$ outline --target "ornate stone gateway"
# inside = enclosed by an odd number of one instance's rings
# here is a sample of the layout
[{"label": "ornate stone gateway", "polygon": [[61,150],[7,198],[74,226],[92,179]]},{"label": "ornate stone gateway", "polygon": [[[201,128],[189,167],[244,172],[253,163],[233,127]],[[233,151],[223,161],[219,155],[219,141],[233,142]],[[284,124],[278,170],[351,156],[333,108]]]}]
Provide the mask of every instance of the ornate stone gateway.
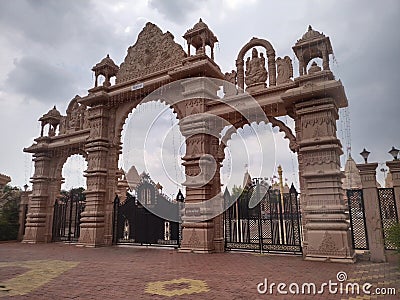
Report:
[{"label": "ornate stone gateway", "polygon": [[[263,121],[278,127],[290,141],[290,149],[297,153],[299,164],[301,203],[304,226],[304,239],[303,252],[304,258],[312,260],[353,262],[354,256],[342,188],[339,157],[342,153],[342,146],[336,135],[336,122],[338,118],[338,109],[347,106],[347,99],[341,82],[335,78],[329,67],[329,55],[333,53],[329,38],[311,28],[294,44],[293,49],[299,62],[299,77],[293,79],[292,63],[289,57],[278,58],[270,42],[260,38],[252,38],[239,52],[236,62],[236,69],[224,75],[214,60],[213,48],[217,38],[202,20],[184,34],[189,50],[184,51],[169,32],[163,33],[155,24],[147,23],[133,46],[129,47],[125,61],[118,67],[108,56],[92,68],[96,77],[95,87],[84,97],[76,96],[68,107],[66,116],[62,115],[54,108],[41,118],[42,132],[33,145],[23,150],[33,154],[35,165],[35,172],[32,178],[33,190],[30,201],[24,241],[29,243],[48,242],[52,241],[53,205],[62,183],[61,170],[66,158],[74,154],[81,154],[88,160],[86,206],[81,218],[79,243],[86,246],[112,245],[113,236],[113,203],[117,187],[118,160],[121,149],[121,132],[127,116],[146,96],[168,84],[183,80],[180,88],[185,97],[182,101],[176,102],[160,93],[158,97],[173,109],[180,121],[179,125],[182,134],[186,139],[186,154],[183,158],[186,176],[185,205],[182,215],[182,240],[180,251],[209,252],[224,252],[224,235],[222,214],[207,220],[209,208],[200,209],[201,205],[216,196],[223,202],[220,190],[220,170],[227,138],[218,138],[225,125],[214,121],[209,116],[217,117],[238,128],[250,123]],[[286,115],[295,120],[295,134],[275,117]],[[223,82],[224,96],[218,96],[219,86],[209,78]],[[314,58],[322,59],[322,68],[315,63]],[[101,86],[97,80],[104,76],[104,81]],[[245,59],[247,51],[251,51],[251,57]],[[111,77],[116,77],[115,84],[111,84]],[[250,95],[255,101],[248,101]],[[262,114],[253,112],[261,110]]]}]

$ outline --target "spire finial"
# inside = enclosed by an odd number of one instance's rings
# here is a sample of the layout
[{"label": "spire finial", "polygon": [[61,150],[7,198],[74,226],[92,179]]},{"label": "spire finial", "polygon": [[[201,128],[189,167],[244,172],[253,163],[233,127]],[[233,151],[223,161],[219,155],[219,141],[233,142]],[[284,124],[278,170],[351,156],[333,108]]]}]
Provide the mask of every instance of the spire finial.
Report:
[{"label": "spire finial", "polygon": [[308,27],[308,31],[311,31],[312,30],[312,26],[310,24]]}]

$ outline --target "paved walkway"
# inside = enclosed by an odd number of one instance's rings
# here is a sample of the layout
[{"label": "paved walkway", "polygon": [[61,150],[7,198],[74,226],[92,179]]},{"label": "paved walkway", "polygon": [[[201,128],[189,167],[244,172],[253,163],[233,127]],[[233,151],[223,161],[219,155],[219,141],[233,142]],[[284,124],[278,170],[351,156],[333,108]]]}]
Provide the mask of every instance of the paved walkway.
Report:
[{"label": "paved walkway", "polygon": [[[388,263],[374,264],[367,262],[359,262],[353,265],[331,263],[307,262],[296,256],[260,255],[249,253],[200,254],[178,253],[177,250],[123,247],[85,248],[61,244],[51,244],[31,245],[16,243],[1,243],[0,248],[0,299],[191,299],[275,299],[399,299],[400,291],[400,271],[394,256],[390,254]],[[350,283],[361,287],[365,283],[370,283],[372,287],[366,289],[372,294],[346,295],[345,289]],[[313,295],[293,295],[297,286],[302,290],[313,293],[312,283],[316,285],[317,291],[323,287],[325,293]],[[374,296],[377,287],[390,292],[389,288],[395,288],[398,296]],[[257,292],[257,285],[265,281],[266,277],[268,287],[273,286],[272,296],[268,289],[264,295]],[[329,294],[329,283],[330,279],[332,283],[331,288],[343,286],[343,293]],[[278,283],[285,283],[287,287],[280,287],[289,294],[277,295],[277,287]],[[258,289],[263,292],[265,285],[261,284]]]}]

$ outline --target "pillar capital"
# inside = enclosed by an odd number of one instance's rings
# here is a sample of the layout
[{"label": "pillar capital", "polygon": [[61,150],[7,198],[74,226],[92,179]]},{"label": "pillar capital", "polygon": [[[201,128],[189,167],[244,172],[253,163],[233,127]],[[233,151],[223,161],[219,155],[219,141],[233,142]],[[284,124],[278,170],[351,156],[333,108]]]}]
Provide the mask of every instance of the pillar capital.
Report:
[{"label": "pillar capital", "polygon": [[393,161],[388,161],[387,160],[386,165],[389,169],[392,174],[399,173],[400,173],[400,160],[391,160]]},{"label": "pillar capital", "polygon": [[377,187],[376,178],[376,169],[378,165],[378,163],[367,163],[365,164],[358,164],[356,165],[359,171],[360,177],[361,175],[361,180],[363,189],[370,188],[375,188]]}]

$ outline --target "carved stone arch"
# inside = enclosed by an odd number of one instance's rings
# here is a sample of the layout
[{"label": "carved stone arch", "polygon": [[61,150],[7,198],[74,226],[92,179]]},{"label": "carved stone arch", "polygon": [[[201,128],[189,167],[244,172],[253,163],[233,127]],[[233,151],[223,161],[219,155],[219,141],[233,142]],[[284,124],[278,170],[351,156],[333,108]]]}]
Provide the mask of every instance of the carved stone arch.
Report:
[{"label": "carved stone arch", "polygon": [[50,174],[51,177],[57,179],[55,178],[61,177],[62,171],[63,168],[68,158],[74,155],[81,155],[85,160],[88,164],[88,157],[87,152],[80,148],[74,148],[67,150],[58,155],[53,158],[54,168],[51,168],[51,170],[54,170],[54,174]]},{"label": "carved stone arch", "polygon": [[276,117],[269,116],[268,119],[271,124],[272,124],[272,127],[278,127],[280,132],[282,132],[286,135],[283,137],[289,140],[289,147],[292,152],[297,152],[299,147],[297,140],[291,129],[281,121],[275,118]]},{"label": "carved stone arch", "polygon": [[264,39],[253,37],[248,43],[243,46],[238,55],[236,60],[237,72],[237,80],[239,88],[244,89],[244,56],[248,50],[254,47],[260,46],[266,49],[267,56],[268,62],[269,84],[271,86],[276,86],[276,76],[275,55],[275,51],[271,43]]},{"label": "carved stone arch", "polygon": [[151,101],[154,101],[162,103],[169,107],[173,112],[177,119],[179,120],[183,119],[184,116],[178,102],[178,104],[170,104],[175,102],[173,100],[166,97],[162,97],[156,96],[158,97],[152,97],[144,102],[127,102],[122,104],[116,109],[115,116],[115,124],[113,125],[115,129],[114,133],[113,144],[121,146],[122,144],[121,140],[123,128],[129,116],[138,105],[143,103],[147,103]]},{"label": "carved stone arch", "polygon": [[[297,152],[299,147],[295,136],[290,128],[281,121],[275,118],[276,117],[269,116],[265,121],[266,124],[270,123],[274,127],[279,127],[279,132],[283,132],[285,134],[284,137],[289,140],[289,147],[292,152]],[[235,123],[225,134],[222,138],[219,147],[219,153],[223,153],[226,147],[228,142],[231,138],[234,133],[236,133],[239,128],[243,128],[246,125],[250,125],[247,119],[243,118],[243,119]],[[261,121],[257,122],[258,125]]]}]

